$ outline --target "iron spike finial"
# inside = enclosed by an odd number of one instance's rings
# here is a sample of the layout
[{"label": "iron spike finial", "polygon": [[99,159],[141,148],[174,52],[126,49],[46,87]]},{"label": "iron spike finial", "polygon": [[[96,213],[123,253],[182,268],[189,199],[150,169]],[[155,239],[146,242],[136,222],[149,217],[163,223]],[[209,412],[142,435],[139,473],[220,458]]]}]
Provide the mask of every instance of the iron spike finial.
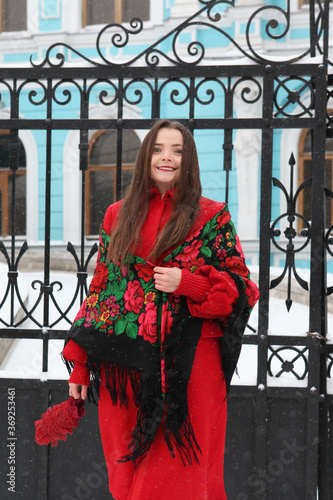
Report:
[{"label": "iron spike finial", "polygon": [[289,159],[289,164],[290,166],[294,166],[296,162],[294,157],[293,152],[292,152]]}]

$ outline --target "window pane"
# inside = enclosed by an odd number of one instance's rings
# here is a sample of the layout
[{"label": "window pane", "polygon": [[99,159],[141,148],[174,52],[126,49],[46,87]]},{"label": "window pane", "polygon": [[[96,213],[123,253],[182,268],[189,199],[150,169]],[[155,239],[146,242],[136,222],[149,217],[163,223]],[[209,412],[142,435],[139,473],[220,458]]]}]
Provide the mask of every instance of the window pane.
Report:
[{"label": "window pane", "polygon": [[311,154],[311,131],[309,130],[306,135],[304,142],[303,153],[306,154]]},{"label": "window pane", "polygon": [[[303,189],[303,210],[301,210],[301,215],[306,218],[304,219],[311,220],[312,216],[311,212],[312,198],[312,186],[310,186]],[[311,160],[304,160],[303,166],[304,170],[304,180],[305,180],[311,177]]]},{"label": "window pane", "polygon": [[[117,131],[108,131],[101,134],[94,143],[90,156],[90,165],[116,165],[117,143]],[[122,146],[122,164],[134,164],[141,143],[137,135],[133,132],[125,129],[122,136],[123,141]]]},{"label": "window pane", "polygon": [[[107,208],[111,203],[115,202],[115,197],[117,138],[117,133],[114,129],[103,133],[98,136],[94,143],[90,154],[88,174],[90,180],[88,197],[89,203],[87,230],[88,234],[98,234],[100,224]],[[122,169],[122,193],[124,193],[129,186],[133,175],[133,169],[128,168],[129,165],[134,165],[139,148],[141,144],[140,140],[134,132],[129,130],[123,130],[122,137],[122,165],[128,166]]]},{"label": "window pane", "polygon": [[123,22],[129,22],[132,18],[137,17],[144,21],[149,20],[150,16],[150,0],[123,0]]},{"label": "window pane", "polygon": [[128,188],[129,188],[133,175],[133,170],[123,170],[122,173],[122,193],[125,193]]},{"label": "window pane", "polygon": [[327,138],[326,141],[326,154],[333,154],[333,138]]},{"label": "window pane", "polygon": [[[311,206],[312,208],[312,187],[310,186],[303,189],[303,209],[300,213],[308,220],[312,220]],[[332,160],[327,158],[325,162],[326,168],[326,174],[325,185],[328,189],[332,190]],[[327,228],[332,225],[332,216],[331,218],[332,206],[331,208],[332,199],[326,196],[326,218],[325,227]],[[305,180],[311,177],[311,160],[304,160],[304,180]]]},{"label": "window pane", "polygon": [[[0,185],[1,197],[1,211],[0,215],[1,221],[1,228],[0,235],[4,236],[11,233],[11,219],[12,207],[11,203],[12,197],[12,174],[10,170],[10,150],[9,146],[11,142],[10,134],[0,134],[0,163],[1,181]],[[15,233],[17,235],[26,235],[26,177],[25,172],[26,160],[25,149],[20,141],[18,160],[20,172],[16,174],[15,199],[16,226]]]},{"label": "window pane", "polygon": [[131,131],[125,130],[123,133],[122,156],[122,162],[125,164],[134,164],[141,144],[140,140],[135,133]]},{"label": "window pane", "polygon": [[[15,215],[16,219],[15,224],[15,235],[26,235],[26,177],[25,173],[16,175],[15,194]],[[9,217],[8,234],[11,234],[12,207],[12,174],[8,176],[8,215]]]},{"label": "window pane", "polygon": [[[11,143],[11,139],[9,134],[0,134],[0,168],[6,169],[10,169],[10,151],[9,144]],[[26,159],[25,150],[21,142],[19,141],[20,146],[19,147],[19,168],[25,168],[26,164]]]},{"label": "window pane", "polygon": [[111,170],[90,171],[90,191],[89,195],[90,211],[90,226],[89,234],[98,234],[100,224],[105,214],[107,207],[112,203],[114,203],[114,169],[109,169]]},{"label": "window pane", "polygon": [[86,0],[87,16],[87,25],[102,24],[108,24],[114,22],[114,1],[106,0]]},{"label": "window pane", "polygon": [[117,136],[116,131],[108,131],[101,134],[94,143],[92,149],[90,156],[90,165],[116,165]]},{"label": "window pane", "polygon": [[2,31],[22,31],[27,29],[27,4],[26,0],[2,0]]}]

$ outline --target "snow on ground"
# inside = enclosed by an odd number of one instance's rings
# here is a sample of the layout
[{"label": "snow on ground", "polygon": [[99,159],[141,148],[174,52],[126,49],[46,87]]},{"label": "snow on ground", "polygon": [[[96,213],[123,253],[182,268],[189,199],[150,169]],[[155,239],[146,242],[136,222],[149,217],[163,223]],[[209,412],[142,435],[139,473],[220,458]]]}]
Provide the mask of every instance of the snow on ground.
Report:
[{"label": "snow on ground", "polygon": [[[42,373],[42,340],[20,339],[14,341],[0,367],[0,378],[28,378],[45,380],[50,379],[68,379],[68,374],[60,356],[63,345],[63,340],[49,340],[49,364],[47,373]],[[271,297],[269,303],[269,335],[285,335],[306,336],[309,322],[309,307],[294,301],[289,314],[286,308],[284,300],[276,297]],[[235,374],[232,383],[236,385],[256,385],[257,363],[257,349],[255,345],[243,345],[238,366],[238,375]],[[70,301],[74,294],[76,285],[76,273],[54,272],[51,276],[51,282],[58,281],[63,285],[61,291],[57,285],[54,286],[54,294],[61,308],[65,307]],[[35,273],[27,272],[20,276],[20,289],[29,310],[37,300],[39,292],[38,284],[35,290],[31,287],[31,283],[35,280],[43,281],[43,275],[40,271]],[[267,386],[307,387],[307,377],[300,381],[290,372],[277,377],[268,375]],[[283,350],[278,353],[284,361],[293,361],[295,372],[301,377],[306,365],[307,355],[301,356],[293,349]],[[7,267],[0,263],[0,297],[3,297],[7,280]],[[271,365],[273,375],[277,375],[281,369],[281,362],[278,357],[273,355]],[[258,306],[253,309],[249,324],[256,330],[258,324]],[[332,342],[333,320],[333,314],[328,314],[328,337]],[[38,319],[42,323],[43,306],[41,302],[35,313]],[[51,323],[57,319],[59,314],[54,307],[51,307],[50,315]],[[79,300],[77,300],[69,316],[72,321],[80,305]],[[63,320],[54,327],[68,331],[69,323]],[[24,324],[24,328],[37,328],[29,319]],[[328,391],[333,394],[333,380],[328,378]],[[16,303],[15,309],[17,313],[20,304]],[[247,329],[245,333],[251,335],[251,330]],[[305,270],[304,279],[308,279]],[[3,310],[0,317],[4,317]],[[273,346],[277,349],[282,346]],[[275,272],[280,273],[281,269]]]}]

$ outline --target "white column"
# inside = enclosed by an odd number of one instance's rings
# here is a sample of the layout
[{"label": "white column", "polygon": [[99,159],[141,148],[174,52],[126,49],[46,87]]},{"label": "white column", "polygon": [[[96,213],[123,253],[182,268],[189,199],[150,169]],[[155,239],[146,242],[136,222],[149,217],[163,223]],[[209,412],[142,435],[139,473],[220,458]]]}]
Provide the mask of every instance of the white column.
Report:
[{"label": "white column", "polygon": [[82,27],[82,0],[62,0],[62,23],[63,31],[70,33],[78,33]]},{"label": "white column", "polygon": [[[248,239],[255,239],[258,235],[258,214],[259,180],[259,167],[261,144],[261,140],[260,131],[256,129],[239,129],[236,134],[236,137],[234,145],[236,158],[236,167],[238,191],[238,213],[237,230],[241,240]],[[249,93],[245,94],[246,99],[250,100],[254,98],[258,88],[251,82],[247,81],[237,87],[234,97],[234,106],[237,114],[237,118],[254,118],[259,116],[262,103],[261,99],[256,103],[252,104],[248,104],[241,98],[241,92],[246,86],[250,89]]]},{"label": "white column", "polygon": [[27,29],[31,34],[35,34],[39,32],[39,0],[28,0],[27,3]]},{"label": "white column", "polygon": [[172,8],[171,9],[171,16],[172,18],[181,17],[186,17],[186,18],[192,15],[203,7],[203,4],[198,4],[198,0],[175,0],[175,2]]}]

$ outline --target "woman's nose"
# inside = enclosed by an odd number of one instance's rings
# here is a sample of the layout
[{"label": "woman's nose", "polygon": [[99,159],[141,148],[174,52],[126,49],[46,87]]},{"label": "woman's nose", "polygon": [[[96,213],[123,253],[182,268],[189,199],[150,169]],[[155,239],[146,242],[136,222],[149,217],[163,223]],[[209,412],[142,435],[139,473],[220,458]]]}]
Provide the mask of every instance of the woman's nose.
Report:
[{"label": "woman's nose", "polygon": [[162,155],[162,159],[165,161],[169,161],[171,160],[171,156],[169,152],[168,151],[164,151]]}]

